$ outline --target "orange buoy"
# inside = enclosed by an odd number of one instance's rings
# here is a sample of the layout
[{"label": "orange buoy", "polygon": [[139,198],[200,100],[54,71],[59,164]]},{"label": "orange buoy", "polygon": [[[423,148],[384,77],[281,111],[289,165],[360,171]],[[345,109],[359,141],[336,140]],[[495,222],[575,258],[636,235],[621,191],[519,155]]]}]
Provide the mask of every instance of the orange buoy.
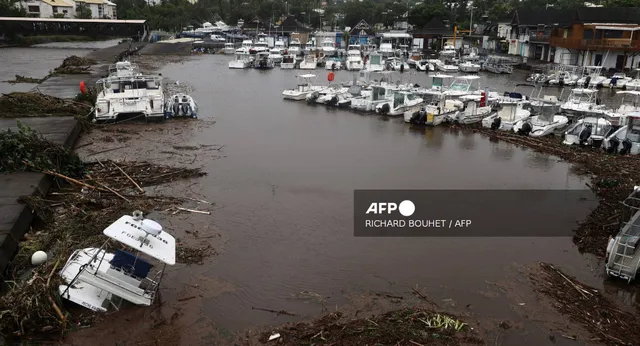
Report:
[{"label": "orange buoy", "polygon": [[80,84],[80,92],[84,94],[86,93],[86,87],[84,81],[81,81]]},{"label": "orange buoy", "polygon": [[333,81],[335,76],[334,73],[335,72],[330,72],[328,75],[328,81],[331,82]]}]

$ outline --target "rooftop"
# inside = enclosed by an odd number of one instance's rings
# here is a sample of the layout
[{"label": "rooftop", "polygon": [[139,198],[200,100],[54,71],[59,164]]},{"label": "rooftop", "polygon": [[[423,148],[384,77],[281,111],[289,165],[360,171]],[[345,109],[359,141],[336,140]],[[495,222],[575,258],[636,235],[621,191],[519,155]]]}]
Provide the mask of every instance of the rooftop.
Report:
[{"label": "rooftop", "polygon": [[72,23],[100,23],[123,24],[142,24],[146,23],[146,20],[124,20],[102,19],[79,19],[57,18],[45,18],[23,17],[0,17],[0,21],[30,22],[49,22]]}]

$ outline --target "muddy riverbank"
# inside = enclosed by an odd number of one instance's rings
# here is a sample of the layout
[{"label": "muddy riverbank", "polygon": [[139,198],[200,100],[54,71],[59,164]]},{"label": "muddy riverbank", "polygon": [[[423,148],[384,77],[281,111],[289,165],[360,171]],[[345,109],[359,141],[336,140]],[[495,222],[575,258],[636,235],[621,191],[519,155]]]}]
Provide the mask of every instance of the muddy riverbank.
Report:
[{"label": "muddy riverbank", "polygon": [[[577,175],[576,169],[556,158],[517,147],[506,138],[495,141],[481,133],[444,128],[412,129],[398,119],[387,119],[281,101],[280,92],[293,84],[295,71],[230,71],[224,56],[161,58],[143,55],[134,59],[143,68],[156,68],[166,77],[180,82],[171,87],[189,89],[202,108],[199,121],[177,120],[159,124],[128,122],[96,128],[81,138],[75,150],[85,161],[149,161],[203,169],[207,177],[148,188],[154,193],[207,201],[212,205],[193,202],[186,207],[211,211],[206,215],[159,210],[150,214],[189,246],[211,246],[215,254],[202,260],[202,264],[179,264],[170,270],[161,290],[160,304],[151,308],[130,307],[87,324],[79,317],[80,325],[91,325],[68,334],[67,344],[111,345],[120,342],[172,345],[229,344],[247,329],[260,330],[257,340],[285,329],[265,327],[286,322],[310,321],[319,316],[338,311],[355,318],[418,306],[423,300],[414,289],[439,306],[435,311],[454,315],[478,329],[488,344],[515,345],[576,344],[560,334],[585,335],[579,343],[589,343],[588,330],[571,322],[549,304],[541,302],[526,274],[529,266],[543,260],[562,267],[567,274],[612,296],[631,292],[602,282],[602,260],[580,254],[570,238],[423,238],[405,239],[353,238],[352,191],[357,188],[419,189],[444,188],[577,189],[595,181]],[[490,81],[504,89],[513,88],[498,78]],[[339,70],[337,79],[351,77]],[[376,316],[367,318],[380,325]],[[277,314],[282,310],[297,315]]]}]

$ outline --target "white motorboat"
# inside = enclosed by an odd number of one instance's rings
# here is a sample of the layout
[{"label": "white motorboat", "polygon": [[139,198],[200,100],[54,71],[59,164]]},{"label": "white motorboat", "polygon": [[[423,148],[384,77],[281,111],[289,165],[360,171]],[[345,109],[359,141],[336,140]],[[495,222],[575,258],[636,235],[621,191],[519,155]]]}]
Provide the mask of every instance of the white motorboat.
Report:
[{"label": "white motorboat", "polygon": [[215,43],[222,43],[226,42],[226,39],[219,35],[214,34],[210,35],[210,40]]},{"label": "white motorboat", "polygon": [[325,69],[328,70],[340,70],[342,67],[342,63],[338,57],[330,57],[326,60],[325,65]]},{"label": "white motorboat", "polygon": [[515,124],[530,117],[531,112],[523,107],[523,102],[519,102],[508,102],[500,103],[499,109],[487,117],[482,120],[482,126],[485,128],[489,128],[493,130],[510,131],[512,130]]},{"label": "white motorboat", "polygon": [[557,114],[558,107],[554,96],[545,96],[548,103],[544,103],[545,99],[544,99],[537,103],[537,114],[527,119],[518,122],[513,126],[513,131],[519,134],[526,135],[533,137],[540,137],[564,132],[568,125],[569,119],[565,116]]},{"label": "white motorboat", "polygon": [[513,68],[510,64],[510,59],[505,58],[501,57],[491,56],[483,63],[483,69],[490,72],[497,74],[510,74],[513,72]]},{"label": "white motorboat", "polygon": [[632,90],[634,91],[619,91],[615,94],[622,96],[620,105],[616,110],[611,109],[605,110],[604,113],[605,118],[611,122],[615,126],[622,125],[622,120],[629,114],[635,113],[640,111],[640,91]]},{"label": "white motorboat", "polygon": [[636,77],[631,80],[627,82],[623,88],[625,90],[640,90],[640,68],[636,68],[634,71],[636,72]]},{"label": "white motorboat", "polygon": [[378,52],[384,57],[392,57],[395,55],[395,51],[393,48],[393,47],[392,43],[381,43]]},{"label": "white motorboat", "polygon": [[409,72],[410,66],[405,62],[398,58],[393,57],[395,58],[389,58],[386,63],[389,68],[394,71],[405,71]]},{"label": "white motorboat", "polygon": [[376,110],[377,105],[382,103],[391,100],[394,94],[398,89],[395,85],[371,85],[371,93],[367,93],[367,94],[360,97],[354,97],[351,101],[351,108],[355,110],[371,112]]},{"label": "white motorboat", "polygon": [[470,73],[476,73],[480,71],[481,67],[480,65],[469,61],[465,61],[467,62],[460,63],[458,67],[461,72]]},{"label": "white motorboat", "polygon": [[636,155],[640,154],[640,112],[635,112],[627,115],[624,122],[621,127],[611,134],[612,135],[607,136],[603,142],[603,148],[610,153],[615,153]]},{"label": "white motorboat", "polygon": [[256,54],[256,59],[254,63],[254,68],[264,70],[272,69],[276,66],[275,65],[274,61],[270,58],[270,53],[266,52],[261,52]]},{"label": "white motorboat", "polygon": [[456,47],[450,44],[446,44],[443,48],[439,53],[440,60],[446,61],[450,61],[454,59],[457,55],[457,52]]},{"label": "white motorboat", "polygon": [[252,59],[249,53],[236,53],[234,60],[230,61],[229,64],[229,68],[232,69],[244,69],[250,67]]},{"label": "white motorboat", "polygon": [[418,71],[422,71],[426,72],[430,71],[434,71],[434,66],[430,64],[429,63],[427,59],[423,59],[416,62],[416,70]]},{"label": "white motorboat", "polygon": [[602,84],[603,87],[626,89],[626,84],[632,81],[634,79],[630,77],[629,77],[624,73],[616,73],[609,79],[605,80]]},{"label": "white motorboat", "polygon": [[226,54],[234,54],[236,53],[236,49],[234,43],[225,43],[225,48],[224,46],[223,53]]},{"label": "white motorboat", "polygon": [[251,49],[253,45],[253,41],[251,40],[243,40],[240,48],[236,49],[235,52],[237,54],[249,54],[251,53]]},{"label": "white motorboat", "polygon": [[353,97],[348,88],[342,86],[340,85],[334,84],[320,91],[316,100],[314,101],[317,103],[340,108],[349,108],[350,106],[351,100]]},{"label": "white motorboat", "polygon": [[472,124],[480,122],[491,114],[492,110],[492,107],[486,104],[486,95],[469,95],[463,96],[458,100],[463,103],[463,107],[459,112],[452,116],[450,116],[450,121],[454,123],[463,124]]},{"label": "white motorboat", "polygon": [[269,49],[269,45],[268,45],[267,41],[260,37],[259,41],[255,42],[254,43],[252,47],[250,49],[250,54],[256,54],[266,52],[268,53]]},{"label": "white motorboat", "polygon": [[150,76],[137,74],[133,76],[115,77],[108,77],[97,81],[97,85],[98,95],[96,101],[94,117],[93,122],[104,121],[115,121],[120,115],[143,115],[146,120],[157,119],[164,119],[164,94],[162,86],[162,78],[159,76]]},{"label": "white motorboat", "polygon": [[605,137],[607,137],[612,127],[611,123],[602,116],[587,116],[580,119],[568,128],[565,134],[565,139],[562,144],[569,145],[577,144],[582,145],[590,145],[596,147],[600,147]]},{"label": "white motorboat", "polygon": [[186,117],[197,118],[198,105],[193,98],[189,95],[183,93],[179,93],[174,95],[170,97],[166,103],[164,112],[165,114],[165,118],[169,118],[181,116]]},{"label": "white motorboat", "polygon": [[347,53],[346,65],[346,69],[350,71],[358,71],[364,68],[361,49],[359,45],[349,45]]},{"label": "white motorboat", "polygon": [[[74,251],[59,273],[65,283],[57,287],[61,297],[91,310],[105,312],[112,307],[117,310],[119,306],[114,298],[119,298],[137,305],[150,306],[156,298],[166,266],[175,264],[176,257],[175,238],[163,230],[161,225],[152,220],[144,219],[141,212],[137,211],[131,216],[125,215],[106,228],[102,233],[108,238],[100,248],[85,248]],[[117,249],[113,252],[108,252],[108,245],[113,239],[129,251],[135,251],[136,254]],[[154,273],[153,265],[147,257],[163,263],[162,269]]]},{"label": "white motorboat", "polygon": [[324,104],[331,99],[333,95],[349,91],[348,89],[340,84],[329,84],[329,85],[322,87],[307,94],[306,101],[310,104]]},{"label": "white motorboat", "polygon": [[335,54],[336,52],[335,43],[332,39],[326,38],[322,43],[321,49],[325,56],[331,56]]},{"label": "white motorboat", "polygon": [[140,75],[138,64],[134,64],[128,61],[121,61],[116,63],[109,66],[108,72],[110,77],[130,77],[136,75]]},{"label": "white motorboat", "polygon": [[319,90],[323,87],[315,86],[313,85],[316,79],[316,75],[310,74],[305,74],[296,76],[298,80],[297,85],[295,89],[288,89],[283,91],[283,98],[289,100],[293,100],[297,101],[304,100],[309,93],[315,91]]},{"label": "white motorboat", "polygon": [[422,98],[417,96],[413,93],[408,91],[395,91],[391,100],[376,105],[376,113],[389,116],[395,116],[402,115],[406,112],[412,112],[419,111],[424,102]]},{"label": "white motorboat", "polygon": [[640,268],[640,229],[640,186],[635,186],[630,195],[622,202],[622,218],[619,233],[614,237],[610,237],[607,246],[605,272],[608,277],[614,277],[625,280],[629,283],[635,280]]},{"label": "white motorboat", "polygon": [[575,115],[579,116],[588,115],[600,115],[604,113],[606,109],[603,105],[600,105],[597,96],[598,90],[590,88],[589,89],[579,88],[573,88],[567,99],[567,101],[560,106],[561,111],[570,115]]},{"label": "white motorboat", "polygon": [[365,69],[368,71],[374,72],[383,71],[384,69],[384,64],[382,55],[375,53],[371,53],[368,57],[365,62]]},{"label": "white motorboat", "polygon": [[453,73],[457,72],[459,70],[458,66],[454,65],[446,64],[441,62],[435,66],[437,70],[444,72]]},{"label": "white motorboat", "polygon": [[292,54],[286,54],[288,55],[284,55],[281,63],[280,66],[281,69],[293,69],[295,68],[296,60],[296,56]]},{"label": "white motorboat", "polygon": [[414,125],[431,126],[436,126],[450,119],[455,118],[463,106],[462,102],[458,100],[448,99],[442,96],[423,106],[417,111],[410,110],[404,113],[404,121]]},{"label": "white motorboat", "polygon": [[303,61],[300,62],[300,64],[299,68],[302,70],[315,70],[317,66],[317,60],[315,56],[311,55],[305,55]]},{"label": "white motorboat", "polygon": [[422,96],[427,99],[439,97],[448,87],[451,83],[452,75],[447,75],[439,73],[434,74],[427,77],[431,80],[431,86],[427,88],[420,88],[416,89],[416,93]]},{"label": "white motorboat", "polygon": [[301,53],[301,42],[297,39],[293,39],[289,44],[288,50],[287,50],[289,54],[298,55]]},{"label": "white motorboat", "polygon": [[282,50],[279,48],[272,48],[269,52],[269,53],[268,57],[276,64],[278,64],[282,62],[283,60]]},{"label": "white motorboat", "polygon": [[582,77],[577,80],[577,85],[584,88],[591,88],[600,87],[608,79],[601,75],[602,66],[585,66],[583,70]]},{"label": "white motorboat", "polygon": [[274,44],[274,48],[271,50],[278,50],[280,54],[285,54],[287,49],[286,45],[285,45],[284,41],[280,40],[277,40]]}]

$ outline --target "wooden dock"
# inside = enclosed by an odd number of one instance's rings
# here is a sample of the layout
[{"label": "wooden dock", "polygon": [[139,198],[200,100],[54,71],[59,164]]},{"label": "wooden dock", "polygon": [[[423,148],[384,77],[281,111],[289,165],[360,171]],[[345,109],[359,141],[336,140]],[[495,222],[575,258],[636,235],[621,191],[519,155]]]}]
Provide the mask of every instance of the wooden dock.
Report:
[{"label": "wooden dock", "polygon": [[[0,281],[3,277],[10,262],[16,254],[18,250],[19,243],[28,230],[33,219],[32,211],[25,205],[17,202],[19,197],[38,194],[44,196],[48,193],[53,181],[51,177],[41,173],[29,172],[15,172],[7,174],[0,174],[0,217]],[[72,117],[48,117],[44,118],[32,118],[0,119],[0,132],[9,129],[17,131],[17,120],[41,133],[46,138],[69,149],[73,147],[81,131],[81,125]]]}]

